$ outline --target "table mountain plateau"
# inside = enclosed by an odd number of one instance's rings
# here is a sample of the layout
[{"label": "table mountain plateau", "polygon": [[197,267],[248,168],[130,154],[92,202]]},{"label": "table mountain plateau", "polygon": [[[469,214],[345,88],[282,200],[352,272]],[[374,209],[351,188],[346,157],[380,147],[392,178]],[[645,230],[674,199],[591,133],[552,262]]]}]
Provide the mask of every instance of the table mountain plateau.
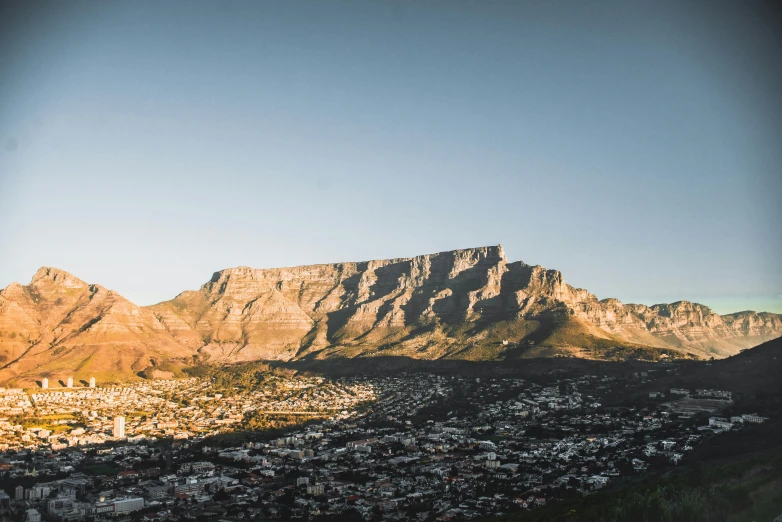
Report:
[{"label": "table mountain plateau", "polygon": [[684,301],[651,306],[624,304],[614,299],[598,300],[592,293],[566,284],[560,272],[507,260],[501,245],[453,251],[408,258],[269,269],[241,267],[219,271],[198,290],[183,292],[174,299],[143,308],[98,285],[90,285],[59,269],[41,268],[27,287],[14,283],[0,291],[0,382],[24,383],[45,376],[51,379],[95,377],[108,380],[133,377],[142,372],[164,374],[198,360],[218,364],[256,360],[402,355],[422,359],[498,360],[537,357],[568,356],[603,359],[636,358],[640,359],[725,357],[782,335],[782,315],[750,311],[720,316],[703,305]]}]

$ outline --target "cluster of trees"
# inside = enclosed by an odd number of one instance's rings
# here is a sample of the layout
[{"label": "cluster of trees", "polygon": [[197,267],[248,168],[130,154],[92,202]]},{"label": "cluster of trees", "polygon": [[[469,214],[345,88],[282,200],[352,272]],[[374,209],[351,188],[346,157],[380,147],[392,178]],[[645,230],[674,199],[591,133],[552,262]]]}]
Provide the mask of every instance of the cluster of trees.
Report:
[{"label": "cluster of trees", "polygon": [[208,378],[212,380],[212,384],[215,391],[231,396],[237,392],[247,392],[256,390],[263,385],[271,383],[281,376],[290,376],[296,372],[278,368],[273,368],[267,364],[259,362],[250,362],[223,367],[218,367],[207,365],[201,365],[185,368],[184,372],[189,376],[193,377]]},{"label": "cluster of trees", "polygon": [[253,413],[245,416],[242,428],[249,431],[262,432],[269,437],[280,436],[295,428],[302,426],[320,417],[297,415],[258,413]]}]

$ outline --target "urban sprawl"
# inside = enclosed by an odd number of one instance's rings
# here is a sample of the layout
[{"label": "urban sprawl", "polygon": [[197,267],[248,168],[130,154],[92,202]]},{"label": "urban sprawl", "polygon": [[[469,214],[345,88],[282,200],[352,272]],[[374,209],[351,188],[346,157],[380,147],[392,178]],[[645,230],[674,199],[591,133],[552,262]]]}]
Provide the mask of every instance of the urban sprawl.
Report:
[{"label": "urban sprawl", "polygon": [[[315,519],[322,515],[369,520],[462,520],[536,507],[574,496],[587,495],[624,476],[641,474],[654,467],[677,466],[702,439],[767,420],[750,412],[726,418],[713,415],[732,403],[730,390],[667,389],[651,392],[642,406],[604,407],[604,397],[636,384],[652,382],[664,369],[617,377],[589,375],[535,382],[522,379],[403,373],[393,377],[330,378],[272,374],[256,390],[217,390],[210,378],[151,380],[125,384],[73,386],[72,379],[62,388],[16,389],[0,389],[0,475],[8,486],[0,494],[0,508],[14,520],[166,520]],[[286,419],[274,432],[248,430],[251,419]]]}]

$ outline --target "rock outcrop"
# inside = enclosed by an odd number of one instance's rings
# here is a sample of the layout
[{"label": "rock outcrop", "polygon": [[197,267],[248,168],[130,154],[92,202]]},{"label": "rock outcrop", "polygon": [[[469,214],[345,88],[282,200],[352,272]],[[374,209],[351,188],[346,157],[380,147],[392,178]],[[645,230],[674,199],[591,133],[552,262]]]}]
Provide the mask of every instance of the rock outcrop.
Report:
[{"label": "rock outcrop", "polygon": [[747,311],[721,316],[702,305],[684,301],[650,306],[622,303],[615,299],[598,300],[592,293],[566,284],[561,272],[507,260],[501,246],[450,251],[408,258],[269,269],[241,267],[219,271],[197,291],[186,291],[170,301],[140,308],[110,290],[86,283],[63,271],[42,267],[27,287],[14,283],[0,292],[0,380],[33,375],[60,378],[70,371],[82,375],[104,372],[106,376],[169,371],[170,361],[189,365],[196,358],[217,363],[254,360],[399,355],[422,358],[496,359],[561,355],[588,357],[724,357],[782,335],[782,315]]}]

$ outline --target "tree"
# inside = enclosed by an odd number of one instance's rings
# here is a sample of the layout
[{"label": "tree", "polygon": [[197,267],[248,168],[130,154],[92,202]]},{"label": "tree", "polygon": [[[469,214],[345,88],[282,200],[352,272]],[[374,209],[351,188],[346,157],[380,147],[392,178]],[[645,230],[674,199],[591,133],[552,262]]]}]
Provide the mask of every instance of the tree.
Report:
[{"label": "tree", "polygon": [[214,498],[215,501],[222,501],[229,500],[232,498],[230,494],[224,489],[220,489],[215,493]]}]

